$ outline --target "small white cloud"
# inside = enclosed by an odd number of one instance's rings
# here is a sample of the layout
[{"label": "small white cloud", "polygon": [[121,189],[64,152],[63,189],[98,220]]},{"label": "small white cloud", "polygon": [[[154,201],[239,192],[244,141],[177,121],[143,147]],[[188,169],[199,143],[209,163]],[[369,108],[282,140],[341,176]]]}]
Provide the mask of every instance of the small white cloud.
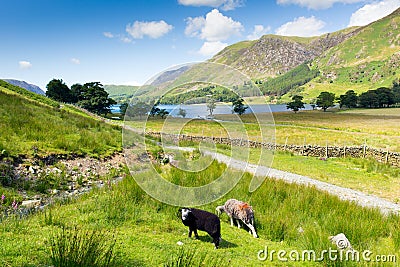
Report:
[{"label": "small white cloud", "polygon": [[19,61],[19,65],[20,69],[29,69],[33,66],[32,65],[30,62],[26,61]]},{"label": "small white cloud", "polygon": [[214,55],[229,45],[227,43],[223,43],[219,41],[216,42],[205,42],[198,52],[200,54],[204,56],[210,56]]},{"label": "small white cloud", "polygon": [[76,58],[71,58],[70,62],[71,60],[71,63],[78,65],[80,64],[80,60]]},{"label": "small white cloud", "polygon": [[216,8],[221,7],[221,9],[225,11],[232,10],[238,7],[240,7],[244,5],[244,0],[178,0],[178,3],[182,5],[189,6],[207,6]]},{"label": "small white cloud", "polygon": [[284,24],[277,29],[276,32],[277,35],[288,36],[298,36],[305,37],[318,36],[323,34],[324,32],[320,31],[325,27],[326,23],[324,21],[317,19],[313,16],[309,17],[310,18],[302,17],[296,18],[292,21]]},{"label": "small white cloud", "polygon": [[359,9],[355,12],[352,15],[348,26],[363,26],[380,19],[388,15],[400,7],[400,0],[387,0],[368,4]]},{"label": "small white cloud", "polygon": [[145,36],[147,36],[153,39],[156,39],[161,37],[166,34],[173,29],[173,26],[166,23],[166,22],[162,20],[160,21],[156,21],[146,22],[136,21],[132,24],[134,25],[128,24],[126,27],[126,32],[127,32],[135,39],[141,39]]},{"label": "small white cloud", "polygon": [[108,38],[114,38],[114,35],[110,32],[103,32],[103,35]]},{"label": "small white cloud", "polygon": [[277,0],[277,3],[282,5],[287,4],[294,4],[309,8],[310,9],[325,9],[329,8],[333,6],[333,4],[338,3],[349,4],[361,2],[366,2],[366,0]]},{"label": "small white cloud", "polygon": [[243,30],[243,25],[239,22],[235,21],[231,18],[223,15],[216,9],[214,9],[208,13],[204,19],[204,17],[188,18],[186,20],[187,25],[185,29],[185,35],[193,37],[198,37],[209,42],[215,42],[227,40],[229,38],[234,35],[239,36]]},{"label": "small white cloud", "polygon": [[253,32],[249,35],[248,34],[247,39],[251,40],[255,40],[260,38],[262,36],[268,33],[271,29],[271,27],[269,26],[265,27],[262,25],[255,25],[254,28]]},{"label": "small white cloud", "polygon": [[132,43],[132,39],[131,39],[128,37],[124,36],[120,36],[120,40],[124,43]]}]

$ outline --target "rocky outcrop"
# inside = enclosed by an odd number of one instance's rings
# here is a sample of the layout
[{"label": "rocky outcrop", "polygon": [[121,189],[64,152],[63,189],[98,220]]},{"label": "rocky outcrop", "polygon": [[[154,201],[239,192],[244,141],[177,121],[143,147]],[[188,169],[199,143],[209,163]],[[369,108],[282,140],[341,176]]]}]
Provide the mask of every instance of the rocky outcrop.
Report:
[{"label": "rocky outcrop", "polygon": [[210,61],[215,62],[224,63],[234,67],[252,77],[271,77],[285,73],[305,62],[310,61],[319,56],[330,48],[335,46],[355,35],[359,32],[360,28],[353,28],[342,31],[323,35],[319,37],[304,38],[296,37],[288,37],[273,35],[266,35],[254,42],[249,42],[248,45],[241,49],[233,51],[229,46],[216,55]]}]

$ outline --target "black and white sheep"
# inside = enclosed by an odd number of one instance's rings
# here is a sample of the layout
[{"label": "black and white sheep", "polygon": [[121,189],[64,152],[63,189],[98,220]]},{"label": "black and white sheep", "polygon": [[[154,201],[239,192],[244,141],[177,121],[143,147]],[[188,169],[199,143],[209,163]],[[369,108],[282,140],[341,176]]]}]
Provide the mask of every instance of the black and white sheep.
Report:
[{"label": "black and white sheep", "polygon": [[249,233],[253,235],[256,238],[258,238],[255,227],[254,218],[254,212],[252,208],[248,203],[244,202],[234,199],[228,199],[223,206],[217,206],[216,210],[219,216],[224,211],[230,218],[231,222],[231,226],[235,226],[233,220],[235,219],[237,223],[238,228],[240,229],[240,220],[249,228]]},{"label": "black and white sheep", "polygon": [[213,242],[216,248],[218,249],[221,238],[220,223],[220,219],[214,214],[203,210],[192,208],[183,208],[179,210],[181,217],[182,222],[184,225],[189,227],[189,237],[191,237],[193,231],[197,240],[198,236],[197,230],[205,231],[213,238]]}]

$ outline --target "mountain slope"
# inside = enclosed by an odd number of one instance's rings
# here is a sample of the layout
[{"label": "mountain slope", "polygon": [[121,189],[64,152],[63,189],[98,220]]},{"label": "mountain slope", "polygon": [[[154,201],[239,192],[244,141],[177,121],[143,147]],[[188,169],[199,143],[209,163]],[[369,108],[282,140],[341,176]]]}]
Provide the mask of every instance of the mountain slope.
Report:
[{"label": "mountain slope", "polygon": [[[391,14],[379,20],[362,27],[354,27],[316,37],[307,38],[266,35],[257,40],[240,42],[226,48],[213,57],[210,61],[226,64],[238,69],[250,76],[254,80],[261,80],[260,87],[264,94],[277,96],[278,102],[287,102],[293,94],[302,95],[307,102],[313,101],[321,91],[330,91],[339,95],[351,89],[359,93],[380,87],[392,87],[393,81],[400,79],[400,8]],[[306,83],[299,83],[297,78],[294,82],[291,71],[305,63],[309,65],[311,72],[318,72],[319,76],[307,82],[307,79],[302,79]]]},{"label": "mountain slope", "polygon": [[30,91],[41,95],[45,95],[45,92],[39,87],[35,85],[27,83],[28,82],[18,80],[10,79],[2,79],[7,82],[11,84],[25,89]]},{"label": "mountain slope", "polygon": [[305,62],[310,61],[323,53],[330,48],[357,34],[360,28],[354,27],[340,31],[323,35],[318,37],[290,37],[274,35],[266,35],[255,41],[245,41],[229,46],[210,59],[211,62],[221,63],[229,65],[238,69],[253,78],[260,78],[273,77],[285,73],[290,70]]},{"label": "mountain slope", "polygon": [[324,72],[326,77],[330,77],[333,81],[341,83],[363,83],[369,86],[390,86],[392,81],[400,74],[398,70],[400,66],[400,8],[390,15],[384,18],[370,24],[360,30],[359,34],[349,39],[327,51],[314,61],[314,65]]}]

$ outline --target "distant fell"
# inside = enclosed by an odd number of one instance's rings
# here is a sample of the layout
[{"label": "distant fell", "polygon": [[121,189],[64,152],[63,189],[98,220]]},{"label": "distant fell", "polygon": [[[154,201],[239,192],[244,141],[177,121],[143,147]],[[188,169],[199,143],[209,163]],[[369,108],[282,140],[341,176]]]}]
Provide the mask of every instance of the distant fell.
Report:
[{"label": "distant fell", "polygon": [[260,39],[253,41],[245,41],[237,43],[227,47],[210,59],[211,62],[221,63],[229,65],[243,72],[253,78],[262,78],[279,76],[304,63],[312,60],[331,48],[335,46],[357,34],[360,29],[359,27],[353,27],[347,29],[332,33],[325,34],[318,37],[299,37],[272,35],[263,35]]},{"label": "distant fell", "polygon": [[28,83],[27,82],[13,79],[1,79],[11,84],[25,89],[30,91],[41,95],[45,95],[45,92],[39,87],[35,85]]}]

